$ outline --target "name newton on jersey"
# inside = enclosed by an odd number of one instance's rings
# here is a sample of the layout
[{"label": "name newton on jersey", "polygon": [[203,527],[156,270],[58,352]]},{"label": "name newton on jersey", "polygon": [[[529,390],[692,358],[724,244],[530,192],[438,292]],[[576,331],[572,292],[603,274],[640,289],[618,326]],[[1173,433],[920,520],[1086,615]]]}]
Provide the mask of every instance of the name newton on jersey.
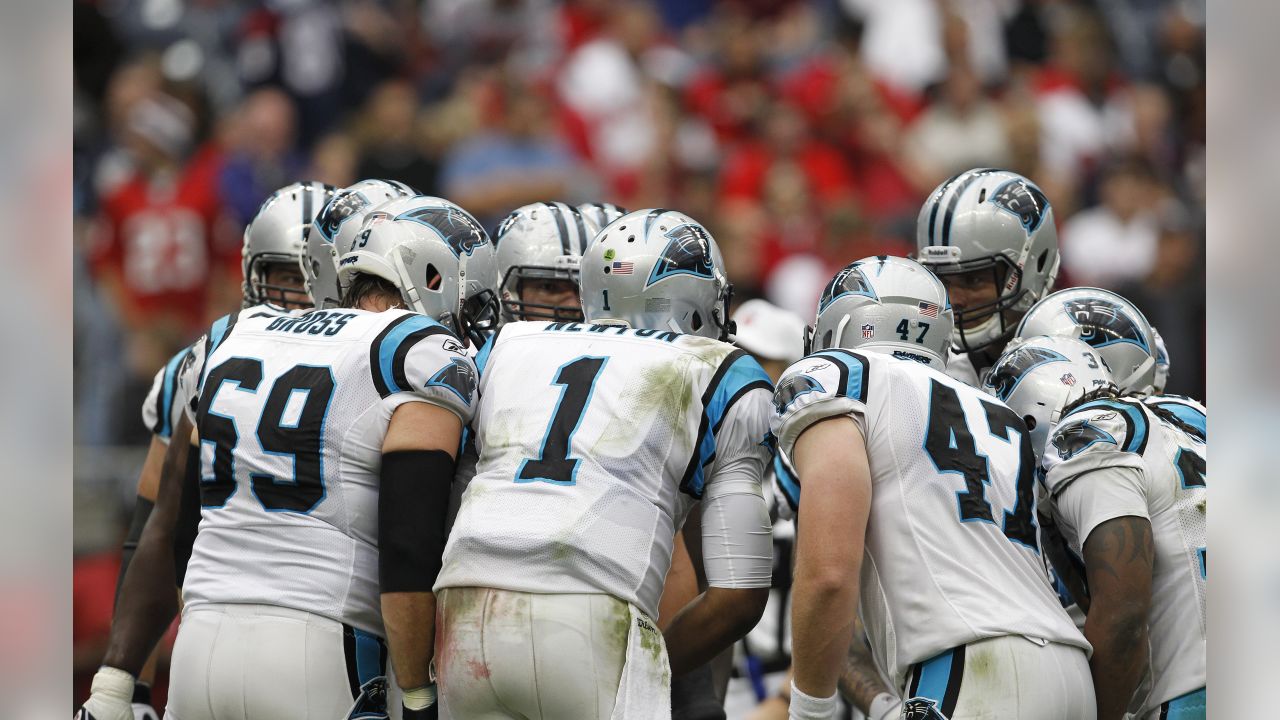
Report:
[{"label": "name newton on jersey", "polygon": [[555,322],[547,325],[542,331],[547,332],[578,332],[601,333],[612,331],[617,335],[624,335],[630,333],[636,337],[647,338],[652,338],[670,343],[680,338],[683,334],[671,331],[662,331],[650,329],[635,329],[622,325],[604,325],[592,324],[588,325],[577,322]]}]

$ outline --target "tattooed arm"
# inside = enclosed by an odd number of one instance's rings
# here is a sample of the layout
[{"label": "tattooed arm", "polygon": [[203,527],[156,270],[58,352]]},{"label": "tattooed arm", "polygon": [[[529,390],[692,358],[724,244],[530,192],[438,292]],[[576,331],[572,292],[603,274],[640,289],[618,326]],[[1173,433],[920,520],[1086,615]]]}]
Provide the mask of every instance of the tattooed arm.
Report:
[{"label": "tattooed arm", "polygon": [[840,676],[838,686],[841,693],[847,701],[856,706],[865,714],[869,714],[872,701],[883,693],[892,693],[882,679],[866,646],[860,632],[850,645],[844,669]]},{"label": "tattooed arm", "polygon": [[1147,621],[1150,608],[1154,546],[1150,521],[1144,517],[1124,516],[1109,520],[1099,525],[1088,535],[1083,547],[1087,578],[1092,599],[1083,632],[1095,649],[1090,663],[1095,687],[1099,720],[1110,720],[1122,717],[1148,666],[1149,654]]}]

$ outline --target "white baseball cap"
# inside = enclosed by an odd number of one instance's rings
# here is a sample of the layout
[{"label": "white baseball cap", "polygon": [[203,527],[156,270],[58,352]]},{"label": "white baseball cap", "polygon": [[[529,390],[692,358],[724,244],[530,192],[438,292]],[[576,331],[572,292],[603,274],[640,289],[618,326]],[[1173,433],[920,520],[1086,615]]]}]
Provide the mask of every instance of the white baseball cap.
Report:
[{"label": "white baseball cap", "polygon": [[804,320],[799,316],[759,298],[744,302],[733,314],[736,327],[735,344],[758,357],[790,363],[797,361],[803,357]]}]

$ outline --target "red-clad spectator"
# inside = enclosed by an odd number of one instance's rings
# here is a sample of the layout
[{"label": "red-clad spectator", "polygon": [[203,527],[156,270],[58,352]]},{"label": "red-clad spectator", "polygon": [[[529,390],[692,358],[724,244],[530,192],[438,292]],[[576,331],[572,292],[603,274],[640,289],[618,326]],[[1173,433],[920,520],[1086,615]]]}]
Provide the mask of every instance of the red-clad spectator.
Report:
[{"label": "red-clad spectator", "polygon": [[217,189],[221,162],[218,149],[211,145],[199,149],[184,160],[192,143],[194,120],[186,107],[174,99],[160,95],[141,100],[130,110],[122,138],[134,160],[133,172],[104,196],[89,259],[92,274],[115,307],[126,332],[172,335],[174,349],[199,331],[209,317],[211,294],[228,278],[239,274],[239,235],[219,223],[224,208]]},{"label": "red-clad spectator", "polygon": [[846,159],[836,148],[811,136],[803,116],[795,106],[779,101],[768,113],[763,140],[746,141],[726,156],[721,179],[721,193],[723,197],[760,200],[764,197],[766,179],[770,170],[776,163],[791,162],[798,165],[818,202],[828,203],[849,197],[855,189],[855,183]]}]

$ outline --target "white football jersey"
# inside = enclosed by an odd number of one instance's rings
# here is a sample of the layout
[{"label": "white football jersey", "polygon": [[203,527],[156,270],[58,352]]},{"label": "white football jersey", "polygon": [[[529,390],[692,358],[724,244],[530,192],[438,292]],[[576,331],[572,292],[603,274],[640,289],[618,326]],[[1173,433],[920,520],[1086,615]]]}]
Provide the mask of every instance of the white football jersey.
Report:
[{"label": "white football jersey", "polygon": [[197,378],[195,419],[200,441],[202,516],[182,591],[187,607],[204,603],[273,604],[320,615],[381,636],[377,549],[378,489],[382,444],[392,412],[402,403],[422,401],[446,408],[468,423],[475,403],[476,370],[455,336],[431,318],[399,309],[376,313],[348,308],[280,314],[254,307],[215,322],[196,359],[202,369],[184,373],[184,382]]},{"label": "white football jersey", "polygon": [[184,361],[193,351],[194,345],[182,349],[158,370],[142,406],[142,417],[144,425],[158,439],[167,445],[174,428],[185,407],[189,404],[190,398],[182,396],[179,390],[179,371]]},{"label": "white football jersey", "polygon": [[1169,394],[1145,396],[1141,401],[1149,407],[1166,410],[1186,424],[1188,432],[1207,442],[1207,410],[1203,404],[1187,396]]},{"label": "white football jersey", "polygon": [[[450,535],[436,588],[475,586],[539,593],[605,593],[633,604],[654,618],[673,549],[673,538],[694,502],[734,479],[748,478],[757,497],[769,451],[766,440],[772,386],[760,365],[745,352],[715,340],[671,332],[579,323],[517,322],[506,324],[478,355],[480,401],[473,426],[479,459]],[[707,550],[708,578],[712,585],[768,586],[768,557],[763,577],[748,578],[747,560]],[[758,498],[762,525],[768,535],[768,520],[762,496]],[[741,567],[738,577],[725,581],[713,564],[731,574]]]},{"label": "white football jersey", "polygon": [[981,386],[982,377],[990,368],[975,368],[971,354],[950,347],[948,351],[948,355],[945,372],[950,377],[957,380],[966,385],[977,388]]},{"label": "white football jersey", "polygon": [[792,506],[797,508],[802,484],[789,462],[797,437],[812,424],[834,416],[851,416],[865,437],[872,482],[872,498],[860,587],[860,610],[876,663],[901,687],[909,666],[978,639],[1015,634],[1089,649],[1089,645],[1064,612],[1047,579],[1039,554],[1034,502],[1034,460],[1022,420],[1000,401],[922,364],[874,352],[828,349],[803,358],[784,373],[775,392],[773,425],[778,445],[780,482]]},{"label": "white football jersey", "polygon": [[1155,548],[1149,628],[1152,684],[1139,716],[1178,696],[1206,687],[1206,570],[1207,558],[1206,519],[1206,444],[1199,437],[1163,419],[1140,401],[1125,399],[1089,401],[1062,418],[1053,429],[1042,459],[1050,507],[1072,552],[1082,558],[1082,548],[1091,531],[1105,521],[1122,516],[1147,517],[1151,523]]}]

